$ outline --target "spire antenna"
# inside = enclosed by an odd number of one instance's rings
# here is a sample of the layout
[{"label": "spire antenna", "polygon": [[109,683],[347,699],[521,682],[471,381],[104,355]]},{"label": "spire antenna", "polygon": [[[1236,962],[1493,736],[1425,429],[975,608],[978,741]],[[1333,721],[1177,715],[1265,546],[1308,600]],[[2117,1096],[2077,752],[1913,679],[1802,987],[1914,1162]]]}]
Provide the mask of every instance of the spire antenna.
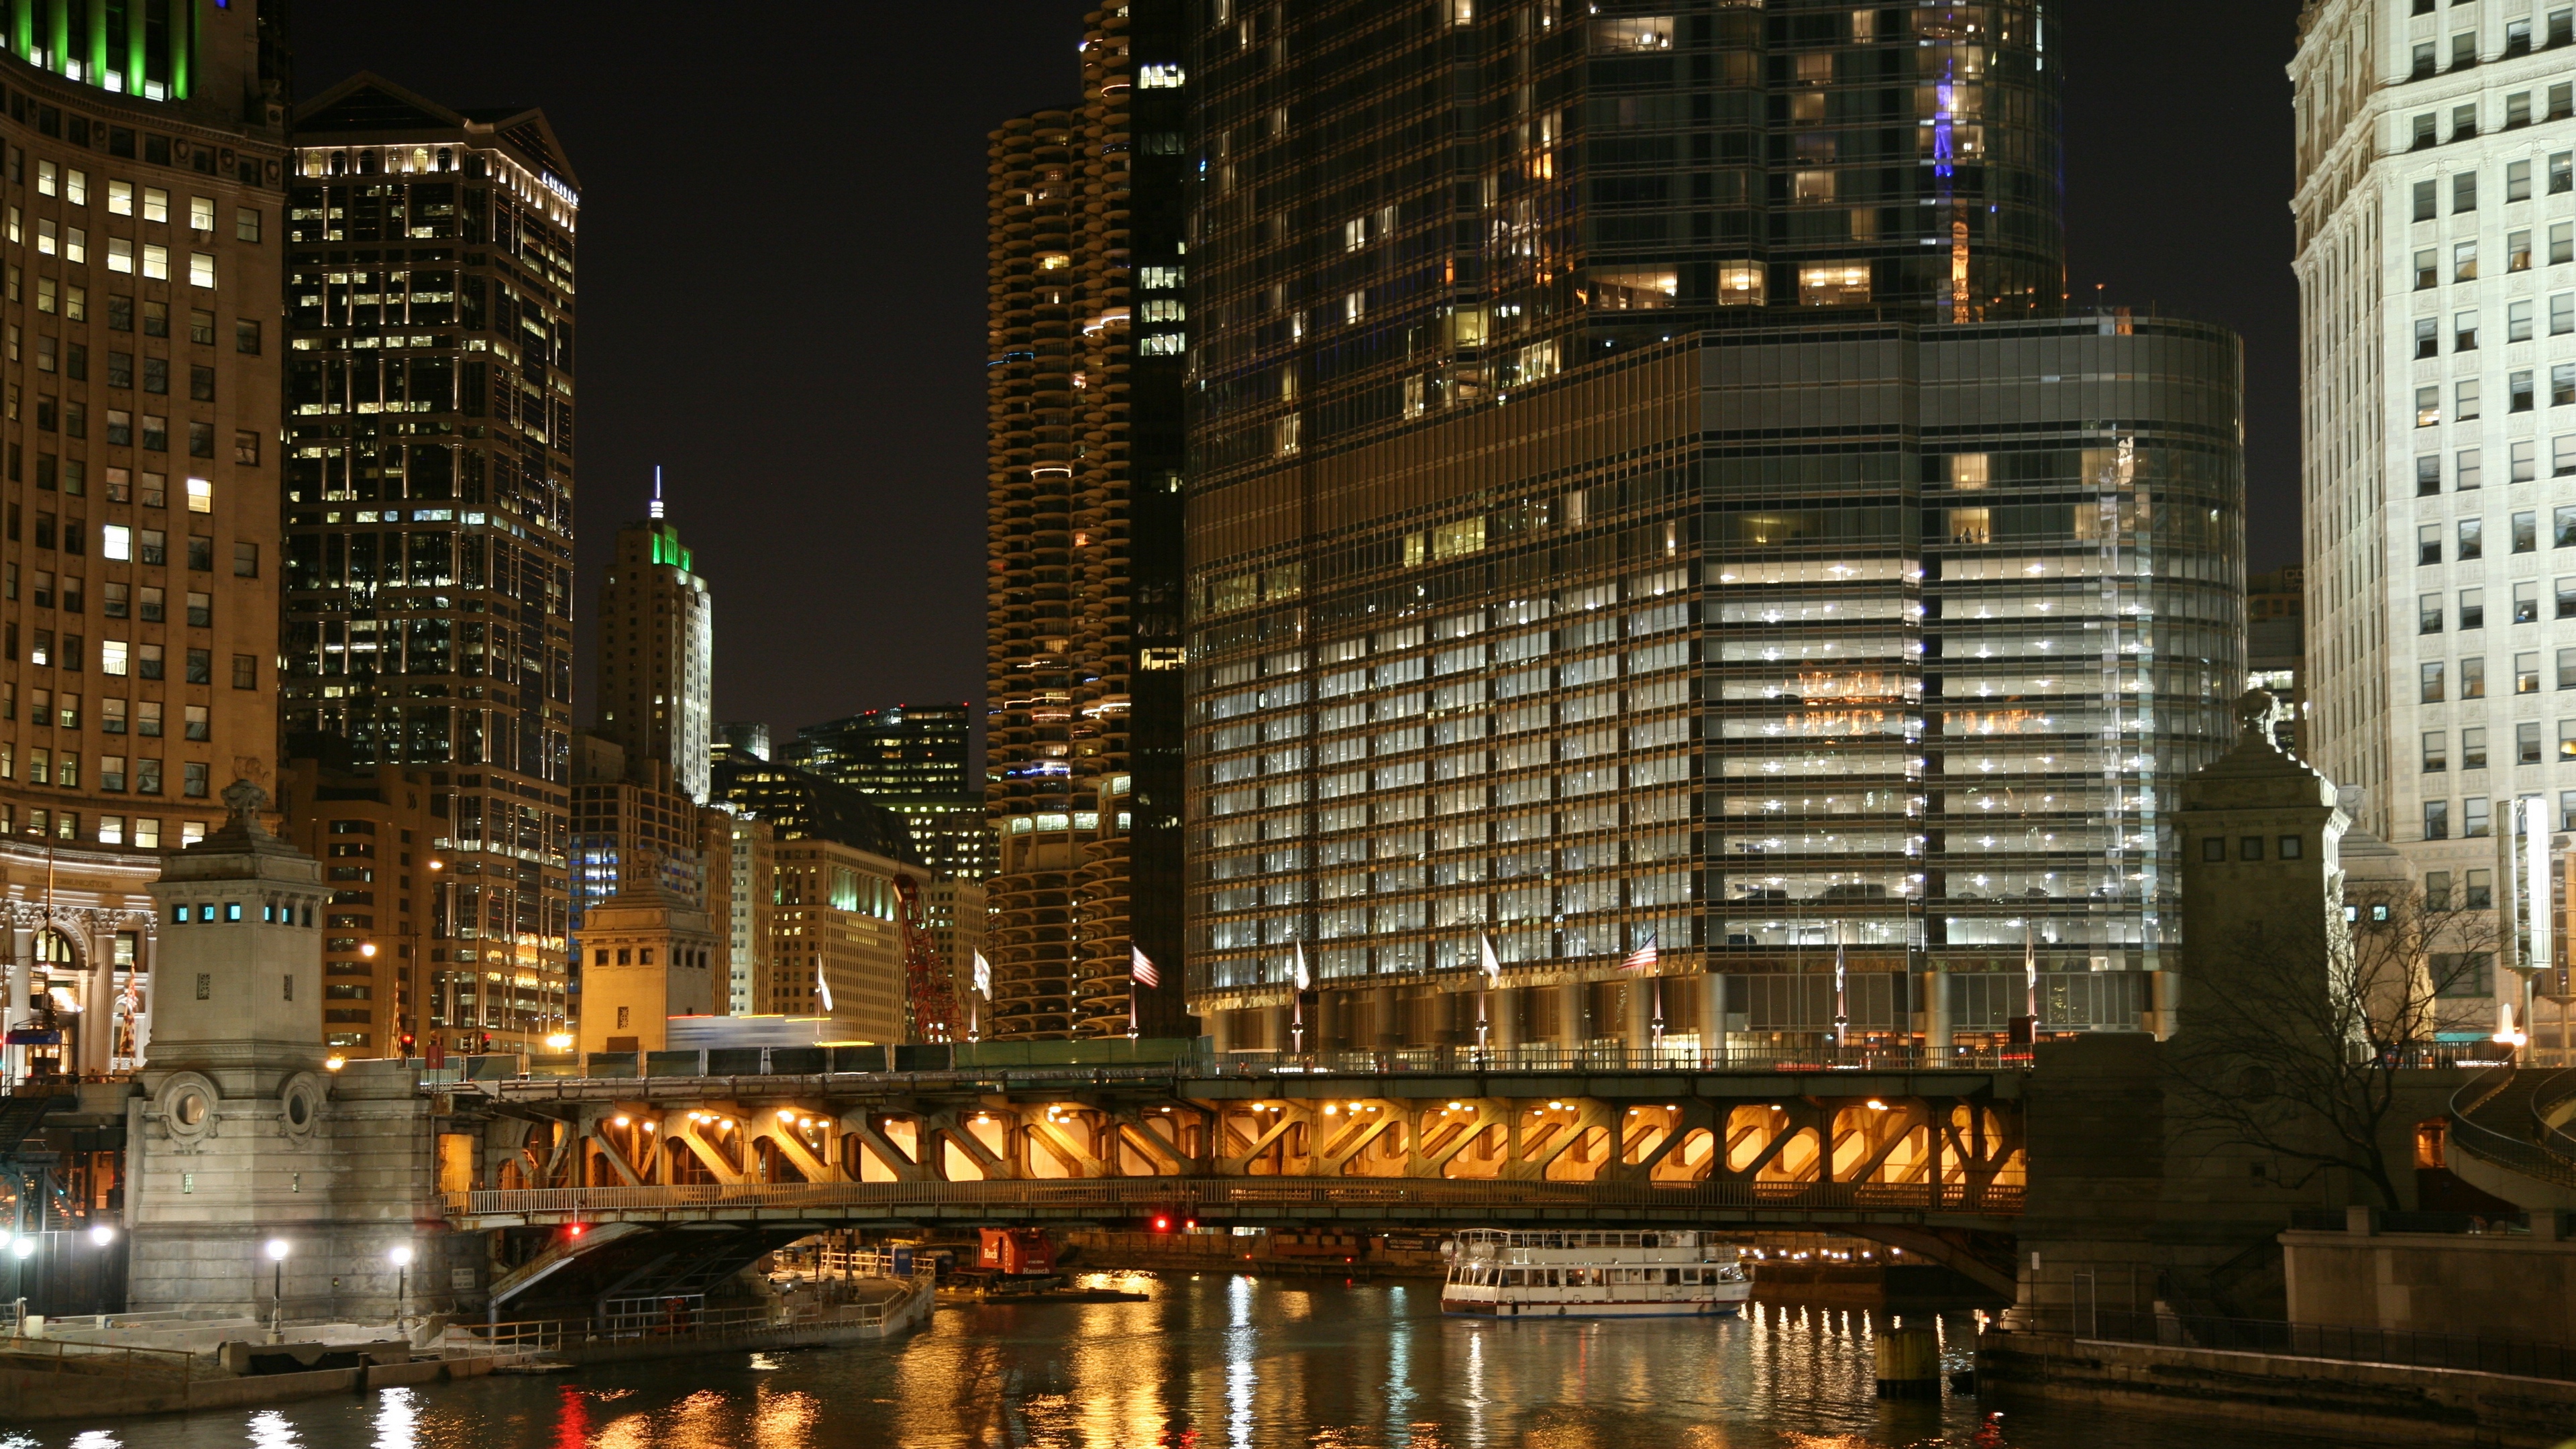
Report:
[{"label": "spire antenna", "polygon": [[654,468],[654,491],[649,516],[653,519],[662,519],[665,515],[662,487],[662,466],[657,464]]}]

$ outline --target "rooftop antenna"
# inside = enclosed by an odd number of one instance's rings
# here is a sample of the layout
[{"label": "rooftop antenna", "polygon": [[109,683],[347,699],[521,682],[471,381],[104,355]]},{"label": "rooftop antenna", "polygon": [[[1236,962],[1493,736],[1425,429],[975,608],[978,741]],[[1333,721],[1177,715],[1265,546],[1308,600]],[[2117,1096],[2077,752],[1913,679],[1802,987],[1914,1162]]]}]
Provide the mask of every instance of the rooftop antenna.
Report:
[{"label": "rooftop antenna", "polygon": [[665,517],[665,508],[662,492],[662,465],[654,465],[654,491],[650,506],[649,517],[658,520]]}]

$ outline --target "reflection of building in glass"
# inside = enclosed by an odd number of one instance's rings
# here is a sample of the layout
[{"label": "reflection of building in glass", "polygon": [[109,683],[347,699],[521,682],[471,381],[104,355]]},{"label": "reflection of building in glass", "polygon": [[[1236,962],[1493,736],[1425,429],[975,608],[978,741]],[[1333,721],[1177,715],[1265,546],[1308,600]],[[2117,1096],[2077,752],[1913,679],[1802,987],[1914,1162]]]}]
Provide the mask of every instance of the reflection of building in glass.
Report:
[{"label": "reflection of building in glass", "polygon": [[[1210,29],[1195,84],[1208,171],[1196,194],[1190,675],[1191,1000],[1226,1046],[1286,1046],[1293,954],[1302,944],[1322,989],[1309,1040],[1356,1047],[1474,1042],[1480,936],[1505,967],[1491,1027],[1498,1042],[1636,1042],[1715,1045],[1785,1038],[1999,1033],[2036,1002],[2043,1029],[2152,1027],[2173,934],[2169,783],[2227,744],[2243,678],[2237,354],[2227,333],[2189,323],[2062,317],[2056,95],[2026,6],[1945,7],[1764,16],[1572,17],[1580,42],[1481,7],[1432,32],[1379,6],[1313,3],[1255,49]],[[1449,176],[1355,144],[1416,129],[1467,129],[1504,163]],[[1473,104],[1442,83],[1472,57],[1488,80]],[[1652,943],[1660,987],[1618,969]]]}]

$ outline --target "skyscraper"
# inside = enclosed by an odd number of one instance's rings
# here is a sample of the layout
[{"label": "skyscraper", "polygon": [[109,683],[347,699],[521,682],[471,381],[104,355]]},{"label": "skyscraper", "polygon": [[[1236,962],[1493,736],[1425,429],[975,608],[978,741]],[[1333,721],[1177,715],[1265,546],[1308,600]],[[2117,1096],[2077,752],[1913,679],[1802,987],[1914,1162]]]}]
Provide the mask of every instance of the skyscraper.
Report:
[{"label": "skyscraper", "polygon": [[[2165,784],[2226,745],[2243,676],[2239,361],[2232,336],[2188,322],[2063,314],[2056,67],[2035,5],[1664,7],[1305,0],[1258,9],[1216,3],[1195,38],[1190,251],[1190,997],[1224,1047],[1283,1047],[1300,954],[1321,989],[1308,1040],[1331,1046],[1691,1046],[1857,1038],[1992,1039],[2036,1001],[2041,1030],[2159,1027],[2175,900]],[[1478,966],[1489,939],[1502,969],[1487,1002]]]},{"label": "skyscraper", "polygon": [[[2419,0],[2311,0],[2295,58],[2298,272],[2301,281],[2307,732],[2318,768],[2337,781],[2364,786],[2361,825],[2403,851],[2430,897],[2482,910],[2514,896],[2499,856],[2516,800],[2537,799],[2554,829],[2576,828],[2576,687],[2576,515],[2552,493],[2576,468],[2576,126],[2576,9],[2434,6]],[[2496,1030],[2499,1005],[2524,1006],[2523,982],[2489,971],[2455,982],[2444,1030],[2479,1040]]]},{"label": "skyscraper", "polygon": [[702,804],[709,798],[709,766],[712,741],[712,604],[705,579],[694,571],[694,553],[681,544],[676,526],[665,519],[658,480],[650,518],[619,530],[613,560],[600,588],[599,732],[625,747],[631,769],[647,759],[666,766],[678,790]]},{"label": "skyscraper", "polygon": [[286,304],[289,331],[282,696],[290,732],[345,737],[357,765],[425,766],[450,822],[443,838],[458,928],[477,957],[432,981],[428,1015],[481,1019],[457,1003],[478,984],[518,1002],[560,1001],[566,985],[568,761],[571,719],[574,263],[579,187],[541,110],[457,111],[365,73],[326,90],[296,113]]},{"label": "skyscraper", "polygon": [[987,800],[1001,853],[988,904],[996,994],[988,1032],[1002,1038],[1057,1038],[1126,1032],[1131,948],[1162,964],[1164,988],[1146,993],[1143,1025],[1151,1034],[1181,1031],[1180,835],[1181,395],[1185,371],[1184,244],[1181,215],[1187,33],[1180,0],[1136,0],[1087,16],[1079,103],[1010,121],[992,135],[988,201],[990,265]]},{"label": "skyscraper", "polygon": [[229,8],[189,9],[181,26],[113,6],[15,11],[0,33],[0,137],[6,143],[8,347],[0,481],[0,862],[22,935],[7,969],[0,1071],[131,1067],[148,1039],[153,930],[148,896],[162,853],[222,822],[219,792],[238,776],[272,783],[277,721],[275,698],[278,294],[284,238],[287,82],[268,7],[246,0]]},{"label": "skyscraper", "polygon": [[971,788],[968,777],[972,720],[968,705],[891,706],[799,729],[782,759],[867,796],[902,816],[922,861],[943,876],[980,881],[991,874],[995,839],[980,790]]}]

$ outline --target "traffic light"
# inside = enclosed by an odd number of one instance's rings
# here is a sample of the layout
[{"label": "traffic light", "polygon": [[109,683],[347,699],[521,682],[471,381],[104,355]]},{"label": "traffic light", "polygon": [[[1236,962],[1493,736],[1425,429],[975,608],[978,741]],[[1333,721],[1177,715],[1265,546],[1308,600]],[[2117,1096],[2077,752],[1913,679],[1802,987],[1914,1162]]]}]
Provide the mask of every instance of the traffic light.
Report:
[{"label": "traffic light", "polygon": [[405,1032],[399,1036],[399,1044],[401,1055],[407,1058],[412,1054],[412,1050],[415,1044],[415,1037],[413,1033]]},{"label": "traffic light", "polygon": [[1155,1232],[1169,1232],[1172,1223],[1167,1215],[1157,1215],[1153,1221],[1153,1227]]}]

